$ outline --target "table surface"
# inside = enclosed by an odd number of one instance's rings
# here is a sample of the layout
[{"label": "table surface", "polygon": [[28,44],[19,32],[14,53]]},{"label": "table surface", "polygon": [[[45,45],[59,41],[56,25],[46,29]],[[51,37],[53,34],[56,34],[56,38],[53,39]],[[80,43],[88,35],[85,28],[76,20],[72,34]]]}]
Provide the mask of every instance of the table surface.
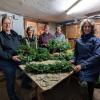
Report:
[{"label": "table surface", "polygon": [[22,71],[31,79],[32,79],[33,82],[35,82],[35,84],[39,86],[42,90],[43,91],[45,91],[52,88],[58,84],[60,82],[66,78],[67,78],[74,73],[72,72],[74,71],[64,73],[50,74],[39,74],[27,73],[25,70],[25,65],[21,65],[19,66]]}]

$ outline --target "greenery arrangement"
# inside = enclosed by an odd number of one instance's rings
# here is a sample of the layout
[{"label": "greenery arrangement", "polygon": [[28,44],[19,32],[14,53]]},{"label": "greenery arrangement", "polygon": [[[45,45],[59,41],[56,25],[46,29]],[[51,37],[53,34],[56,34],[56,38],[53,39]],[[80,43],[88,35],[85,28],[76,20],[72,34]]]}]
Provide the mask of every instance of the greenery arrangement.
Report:
[{"label": "greenery arrangement", "polygon": [[50,59],[49,58],[49,50],[48,52],[47,48],[43,48],[33,49],[33,48],[26,45],[21,45],[19,49],[17,50],[17,54],[18,53],[21,60],[22,65],[23,64],[34,61],[42,61]]},{"label": "greenery arrangement", "polygon": [[24,64],[27,62],[32,62],[36,57],[36,53],[35,49],[32,48],[27,45],[23,45],[25,44],[22,45],[18,48],[17,53],[18,53],[21,60],[21,63]]},{"label": "greenery arrangement", "polygon": [[72,70],[72,65],[68,62],[64,61],[60,62],[57,61],[53,64],[27,64],[25,68],[26,71],[29,72],[36,74],[50,73],[55,73],[68,72]]},{"label": "greenery arrangement", "polygon": [[63,61],[64,60],[68,61],[71,60],[71,59],[73,55],[73,51],[71,50],[67,50],[67,51],[59,53],[54,53],[52,56],[51,54],[49,59],[54,60],[58,60]]},{"label": "greenery arrangement", "polygon": [[57,47],[57,42],[53,39],[49,40],[49,41],[47,46],[50,53],[54,53],[56,51]]},{"label": "greenery arrangement", "polygon": [[36,51],[36,56],[34,60],[35,61],[42,61],[50,59],[49,58],[49,50],[48,52],[47,48],[38,48]]},{"label": "greenery arrangement", "polygon": [[[56,41],[52,40],[50,42],[49,40],[48,47],[49,48],[42,48],[34,49],[31,47],[25,44],[21,45],[19,49],[17,51],[21,59],[21,62],[22,64],[26,64],[25,70],[28,72],[31,72],[35,74],[48,73],[57,73],[66,72],[72,70],[72,64],[69,63],[69,61],[71,58],[73,54],[74,53],[70,50],[68,50],[70,47],[71,46],[67,43],[57,44]],[[56,60],[55,63],[51,64],[47,63],[47,64],[40,63],[36,64],[31,64],[29,63],[34,61],[37,62],[42,62],[47,60]],[[59,50],[60,52],[58,53],[50,54],[50,50]]]},{"label": "greenery arrangement", "polygon": [[50,41],[49,39],[48,45],[48,49],[50,53],[59,52],[64,52],[66,50],[71,48],[70,44],[67,42],[59,42],[53,39],[51,39]]}]

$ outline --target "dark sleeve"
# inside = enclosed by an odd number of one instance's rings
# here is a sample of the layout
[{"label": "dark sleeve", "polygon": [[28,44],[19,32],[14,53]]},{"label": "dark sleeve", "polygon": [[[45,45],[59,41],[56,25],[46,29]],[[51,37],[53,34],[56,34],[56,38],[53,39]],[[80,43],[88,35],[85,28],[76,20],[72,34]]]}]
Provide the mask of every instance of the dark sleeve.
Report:
[{"label": "dark sleeve", "polygon": [[22,44],[26,45],[26,37],[22,37],[24,38],[21,38],[21,44],[24,45]]},{"label": "dark sleeve", "polygon": [[16,36],[17,36],[19,41],[22,42],[22,38],[23,40],[22,35],[20,35],[16,32],[13,30],[11,30],[11,33]]},{"label": "dark sleeve", "polygon": [[12,53],[8,53],[8,52],[2,50],[2,47],[0,43],[0,58],[3,59],[8,59],[6,60],[11,59],[12,55]]},{"label": "dark sleeve", "polygon": [[34,41],[36,40],[36,36],[33,35],[32,38],[33,42]]},{"label": "dark sleeve", "polygon": [[42,45],[42,36],[40,35],[38,40],[38,44],[40,48]]},{"label": "dark sleeve", "polygon": [[74,55],[72,59],[73,60],[73,64],[75,64],[76,65],[78,53],[77,44],[77,40],[75,44]]},{"label": "dark sleeve", "polygon": [[100,39],[97,39],[93,45],[94,45],[93,56],[92,56],[86,60],[82,63],[80,64],[83,69],[85,69],[91,67],[91,65],[94,65],[99,63],[100,61]]},{"label": "dark sleeve", "polygon": [[18,38],[21,43],[23,39],[21,35],[18,35]]}]

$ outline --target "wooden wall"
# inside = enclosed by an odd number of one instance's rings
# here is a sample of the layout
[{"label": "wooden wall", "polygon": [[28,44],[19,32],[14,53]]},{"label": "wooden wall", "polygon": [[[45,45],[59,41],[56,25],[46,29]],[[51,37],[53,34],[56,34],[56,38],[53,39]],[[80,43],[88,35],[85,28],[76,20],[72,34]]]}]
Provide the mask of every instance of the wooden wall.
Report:
[{"label": "wooden wall", "polygon": [[54,36],[54,32],[55,34],[57,24],[52,22],[44,22],[36,21],[32,19],[24,18],[24,23],[25,33],[28,26],[33,26],[35,32],[33,33],[38,36],[42,34],[43,33],[45,24],[48,24],[50,29],[49,28],[49,32],[53,34]]},{"label": "wooden wall", "polygon": [[72,24],[74,25],[70,25],[66,26],[66,36],[71,44],[72,48],[73,48],[75,44],[75,40],[80,37],[81,33],[80,32],[80,28],[79,24]]},{"label": "wooden wall", "polygon": [[43,31],[44,25],[48,23],[37,22],[39,21],[33,21],[35,20],[25,18],[24,21],[24,23],[25,27],[24,25],[25,29],[25,33],[28,26],[32,26],[34,29],[34,34],[36,35],[40,35]]},{"label": "wooden wall", "polygon": [[95,25],[96,27],[95,26],[96,30],[96,36],[100,38],[100,19],[96,19],[98,20],[95,20]]}]

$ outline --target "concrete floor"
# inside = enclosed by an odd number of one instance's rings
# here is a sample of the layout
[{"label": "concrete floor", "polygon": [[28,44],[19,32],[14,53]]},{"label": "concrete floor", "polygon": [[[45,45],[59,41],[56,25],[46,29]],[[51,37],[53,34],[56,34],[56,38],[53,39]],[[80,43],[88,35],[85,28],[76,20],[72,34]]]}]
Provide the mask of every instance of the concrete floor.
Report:
[{"label": "concrete floor", "polygon": [[[22,89],[20,86],[20,82],[18,79],[16,82],[16,90],[17,94],[20,98],[22,100],[31,100],[33,94],[33,90]],[[6,85],[4,81],[0,81],[0,100],[9,100],[6,92]],[[100,100],[100,89],[98,89],[96,88],[94,92],[94,100]],[[66,100],[67,100],[67,99],[66,98]]]},{"label": "concrete floor", "polygon": [[[16,93],[19,97],[21,100],[31,100],[32,97],[34,92],[33,93],[33,89],[30,90],[26,89],[22,89],[20,86],[20,81],[17,80],[16,87]],[[1,83],[0,81],[0,100],[9,100],[8,97],[6,89],[6,84],[3,80]]]}]

